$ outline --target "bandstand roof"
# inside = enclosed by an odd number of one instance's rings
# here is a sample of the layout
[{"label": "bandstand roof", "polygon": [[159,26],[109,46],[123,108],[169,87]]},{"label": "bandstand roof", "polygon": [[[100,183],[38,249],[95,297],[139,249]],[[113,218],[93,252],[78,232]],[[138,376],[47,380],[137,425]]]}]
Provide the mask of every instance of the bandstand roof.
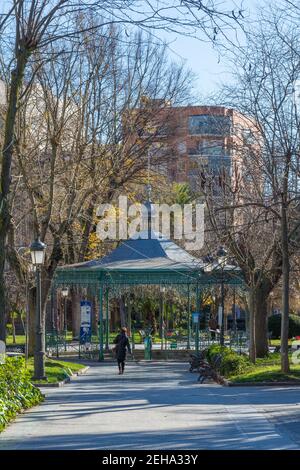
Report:
[{"label": "bandstand roof", "polygon": [[[204,272],[204,263],[202,259],[194,257],[179,246],[159,233],[151,232],[151,238],[148,238],[148,232],[142,232],[139,238],[122,241],[119,246],[103,258],[70,265],[66,265],[57,269],[55,280],[56,285],[69,285],[75,284],[83,286],[94,285],[126,285],[167,284],[210,284],[219,282],[216,278],[216,273],[212,275]],[[225,283],[242,283],[235,266],[226,266],[224,272],[230,275]],[[234,270],[236,275],[232,275]]]}]

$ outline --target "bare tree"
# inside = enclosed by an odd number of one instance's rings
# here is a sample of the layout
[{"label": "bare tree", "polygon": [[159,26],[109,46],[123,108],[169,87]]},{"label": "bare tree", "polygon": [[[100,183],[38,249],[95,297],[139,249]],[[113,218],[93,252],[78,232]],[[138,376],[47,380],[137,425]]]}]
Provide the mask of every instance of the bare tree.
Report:
[{"label": "bare tree", "polygon": [[[31,83],[35,74],[29,73],[28,66],[34,60],[33,55],[39,54],[39,64],[44,60],[49,60],[46,47],[64,38],[73,41],[78,39],[79,33],[82,29],[82,23],[79,19],[86,14],[92,14],[96,20],[87,30],[94,30],[104,25],[113,24],[133,25],[150,29],[166,29],[183,33],[196,35],[197,31],[201,31],[210,37],[214,36],[232,23],[237,24],[243,17],[243,12],[239,10],[231,10],[227,11],[219,10],[211,0],[207,2],[187,0],[183,1],[174,1],[170,7],[162,1],[153,3],[149,2],[141,3],[137,1],[121,1],[115,0],[109,3],[102,0],[83,1],[53,0],[11,0],[1,5],[0,16],[1,50],[4,58],[2,62],[2,78],[6,77],[8,94],[4,131],[1,155],[2,165],[1,169],[0,214],[0,338],[5,340],[5,281],[4,277],[5,255],[5,245],[10,222],[10,208],[11,170],[13,154],[15,126],[18,109],[24,97],[24,76],[27,75],[27,82]],[[36,72],[36,68],[31,66],[30,71]]]},{"label": "bare tree", "polygon": [[237,260],[242,270],[250,292],[251,334],[251,356],[253,360],[267,353],[268,349],[267,336],[267,304],[268,296],[282,277],[282,372],[288,371],[288,334],[290,258],[297,250],[297,242],[299,235],[299,217],[298,213],[299,193],[299,108],[295,98],[295,85],[299,79],[298,31],[290,31],[288,22],[283,22],[281,17],[272,16],[272,20],[262,18],[256,30],[251,32],[246,49],[233,51],[236,82],[232,87],[227,87],[225,103],[240,111],[233,125],[233,136],[230,143],[232,151],[232,176],[222,177],[218,197],[211,192],[207,192],[210,220],[219,239],[223,241]]},{"label": "bare tree", "polygon": [[[85,55],[81,53],[81,48],[74,46],[72,53],[68,51],[68,61],[62,53],[59,60],[45,64],[39,69],[29,90],[27,99],[19,113],[15,142],[16,159],[13,176],[14,202],[9,233],[14,233],[24,217],[24,208],[28,209],[27,221],[49,246],[49,250],[43,274],[43,301],[44,313],[51,281],[58,263],[63,260],[70,262],[82,261],[88,253],[90,236],[95,226],[95,212],[99,203],[111,201],[119,192],[145,180],[147,163],[147,152],[168,120],[169,107],[165,109],[165,119],[161,120],[154,133],[141,137],[125,130],[130,123],[135,129],[139,127],[140,115],[135,110],[144,94],[160,98],[160,103],[166,103],[171,99],[180,102],[190,93],[190,74],[181,67],[170,64],[166,57],[166,49],[164,45],[159,46],[140,34],[134,36],[130,44],[123,45],[119,31],[110,26],[108,31],[93,32],[93,42],[88,42]],[[9,245],[9,258],[20,279],[24,274],[16,253],[16,243],[12,235]],[[152,125],[159,108],[151,106],[146,112],[143,123],[146,127]],[[169,157],[160,153],[152,156],[154,162]],[[31,294],[33,306],[35,293],[33,288]],[[31,311],[31,320],[35,316]]]}]

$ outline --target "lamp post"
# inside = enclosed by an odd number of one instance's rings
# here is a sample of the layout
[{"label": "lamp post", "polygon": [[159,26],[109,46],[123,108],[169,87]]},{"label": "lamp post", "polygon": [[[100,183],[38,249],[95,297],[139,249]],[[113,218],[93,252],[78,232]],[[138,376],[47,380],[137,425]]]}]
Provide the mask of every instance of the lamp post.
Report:
[{"label": "lamp post", "polygon": [[25,339],[25,357],[26,361],[28,361],[29,355],[29,309],[30,311],[29,302],[29,279],[32,279],[34,275],[36,272],[36,266],[30,263],[28,267],[28,271],[26,283],[26,295],[25,293],[26,299],[26,318]]},{"label": "lamp post", "polygon": [[43,324],[41,310],[41,268],[44,262],[45,258],[46,245],[37,238],[30,246],[30,250],[32,262],[32,264],[35,268],[36,276],[36,298],[35,339],[34,366],[34,379],[39,380],[46,379],[45,372],[44,355],[45,357],[45,340],[43,328]]},{"label": "lamp post", "polygon": [[68,288],[67,287],[63,287],[65,288],[62,288],[61,293],[64,300],[64,327],[65,345],[65,352],[67,349],[67,344],[66,346],[67,336],[67,300],[69,292]]}]

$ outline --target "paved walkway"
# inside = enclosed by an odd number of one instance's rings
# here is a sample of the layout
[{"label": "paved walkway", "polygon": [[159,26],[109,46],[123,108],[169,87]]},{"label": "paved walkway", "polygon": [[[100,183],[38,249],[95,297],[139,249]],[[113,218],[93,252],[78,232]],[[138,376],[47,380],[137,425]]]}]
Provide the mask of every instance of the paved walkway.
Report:
[{"label": "paved walkway", "polygon": [[59,389],[44,389],[47,396],[45,403],[21,415],[0,436],[0,449],[181,449],[300,449],[300,419],[299,388],[259,387],[243,387],[233,388],[223,387],[213,384],[200,385],[196,383],[197,375],[187,372],[187,365],[176,363],[129,363],[124,376],[117,376],[116,366],[111,364],[97,364],[92,366],[86,375],[75,378],[71,384]]}]

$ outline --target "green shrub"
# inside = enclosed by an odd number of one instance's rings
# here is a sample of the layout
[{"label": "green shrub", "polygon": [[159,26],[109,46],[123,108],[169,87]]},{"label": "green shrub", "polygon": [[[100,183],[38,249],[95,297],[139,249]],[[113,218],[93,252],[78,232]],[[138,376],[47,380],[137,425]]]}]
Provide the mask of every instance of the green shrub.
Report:
[{"label": "green shrub", "polygon": [[29,374],[26,368],[24,359],[20,357],[14,358],[6,357],[5,362],[0,365],[0,433],[7,423],[16,416],[16,414],[24,409],[28,408],[37,404],[43,400],[43,396],[39,390],[31,384]]},{"label": "green shrub", "polygon": [[[268,330],[272,333],[271,336],[274,339],[280,338],[281,332],[281,316],[282,315],[279,314],[269,317],[268,322]],[[289,338],[300,335],[300,316],[290,314],[289,319]]]},{"label": "green shrub", "polygon": [[213,366],[217,357],[221,357],[220,362],[218,362],[218,371],[222,376],[227,377],[240,374],[251,368],[251,364],[248,357],[243,354],[239,354],[227,347],[216,345],[212,345],[214,346],[209,347],[206,353],[207,361]]}]

